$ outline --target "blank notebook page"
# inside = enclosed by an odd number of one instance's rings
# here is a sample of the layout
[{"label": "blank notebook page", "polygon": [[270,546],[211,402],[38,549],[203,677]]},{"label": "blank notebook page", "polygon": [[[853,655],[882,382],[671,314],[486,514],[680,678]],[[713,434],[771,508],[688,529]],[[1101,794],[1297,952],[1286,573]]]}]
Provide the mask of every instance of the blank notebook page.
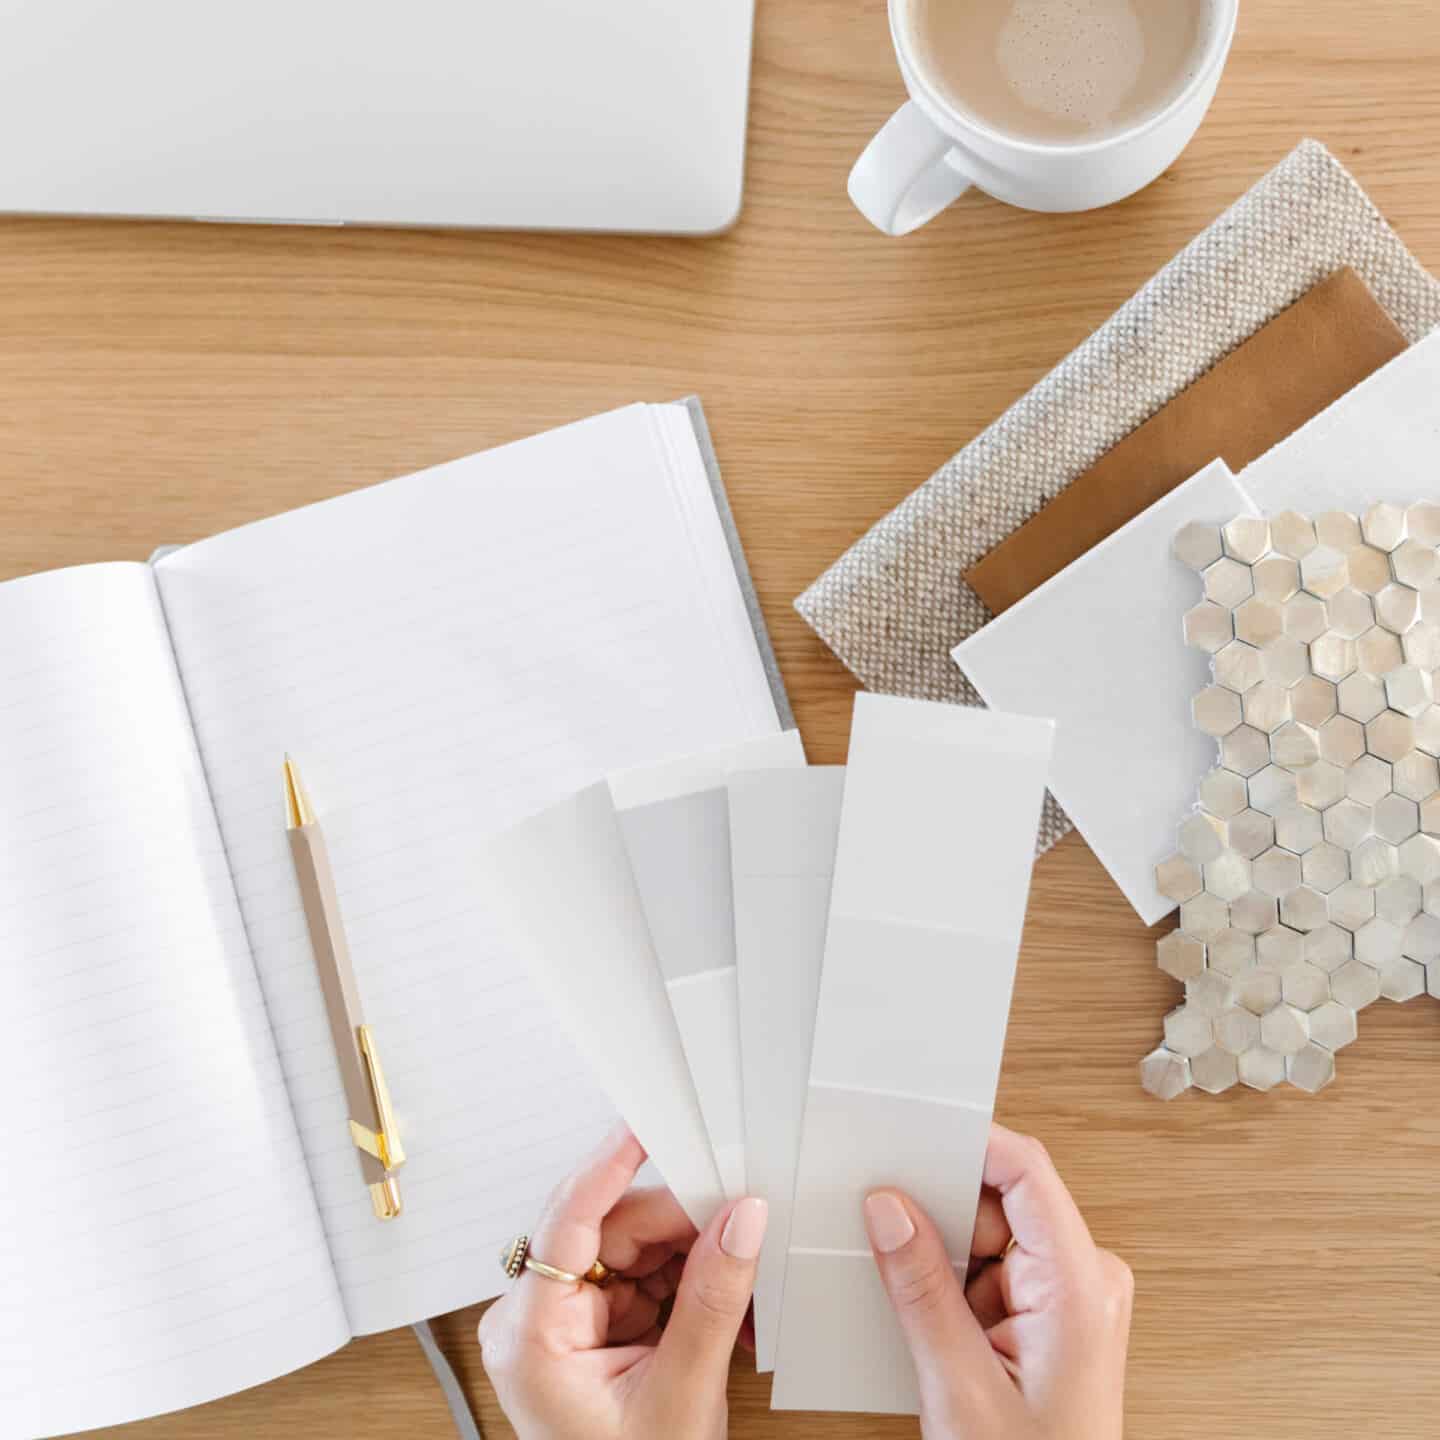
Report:
[{"label": "blank notebook page", "polygon": [[6,1121],[6,1223],[0,1231],[0,1437],[66,1433],[191,1405],[267,1380],[317,1359],[350,1338],[174,667],[150,568],[121,563],[47,574],[0,585],[0,1009],[6,1023],[0,1075]]},{"label": "blank notebook page", "polygon": [[[599,1137],[613,1115],[517,962],[498,945],[473,881],[483,838],[611,771],[777,731],[777,714],[688,417],[681,406],[637,406],[273,519],[171,553],[155,568],[349,1317],[360,1334],[468,1304],[503,1287],[496,1254],[509,1235],[532,1226],[546,1191]],[[347,1136],[340,1087],[283,828],[281,761],[287,750],[297,758],[330,846],[366,1017],[375,1030],[409,1160],[402,1174],[407,1213],[393,1225],[375,1223]]]}]

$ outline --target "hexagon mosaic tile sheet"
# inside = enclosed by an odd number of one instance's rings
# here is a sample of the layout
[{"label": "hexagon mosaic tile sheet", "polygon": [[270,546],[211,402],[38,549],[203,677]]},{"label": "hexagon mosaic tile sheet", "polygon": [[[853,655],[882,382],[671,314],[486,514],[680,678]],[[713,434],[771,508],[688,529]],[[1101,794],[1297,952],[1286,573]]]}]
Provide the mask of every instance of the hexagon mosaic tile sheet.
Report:
[{"label": "hexagon mosaic tile sheet", "polygon": [[1192,1087],[1216,1094],[1239,1084],[1266,1091],[1283,1082],[1314,1093],[1334,1079],[1337,1053],[1356,1038],[1359,1012],[1376,1001],[1440,995],[1440,503],[1403,508],[1382,503],[1365,512],[1237,518],[1221,528],[1189,524],[1175,537],[1175,555],[1199,574],[1204,596],[1184,617],[1185,641],[1212,656],[1212,682],[1193,699],[1194,723],[1218,742],[1218,763],[1200,785],[1197,808],[1179,824],[1177,853],[1157,867],[1158,887],[1180,906],[1180,926],[1157,944],[1159,967],[1185,986],[1185,1000],[1165,1018],[1163,1043],[1140,1063],[1143,1086],[1166,1100]]}]

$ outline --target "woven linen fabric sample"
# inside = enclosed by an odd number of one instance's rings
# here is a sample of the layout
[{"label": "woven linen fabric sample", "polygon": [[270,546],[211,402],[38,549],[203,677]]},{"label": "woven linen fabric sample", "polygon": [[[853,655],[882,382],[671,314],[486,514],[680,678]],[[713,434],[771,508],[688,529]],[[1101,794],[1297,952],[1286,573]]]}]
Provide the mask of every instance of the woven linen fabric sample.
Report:
[{"label": "woven linen fabric sample", "polygon": [[[952,648],[989,620],[985,607],[962,579],[965,570],[1093,464],[1105,452],[1302,294],[1341,265],[1352,265],[1412,344],[1440,323],[1440,284],[1422,268],[1344,167],[1319,143],[1308,139],[1181,252],[1070,356],[873,528],[795,601],[798,612],[867,688],[891,694],[973,705],[980,699],[950,658]],[[1049,796],[1037,844],[1043,853],[1067,833],[1070,822]]]}]

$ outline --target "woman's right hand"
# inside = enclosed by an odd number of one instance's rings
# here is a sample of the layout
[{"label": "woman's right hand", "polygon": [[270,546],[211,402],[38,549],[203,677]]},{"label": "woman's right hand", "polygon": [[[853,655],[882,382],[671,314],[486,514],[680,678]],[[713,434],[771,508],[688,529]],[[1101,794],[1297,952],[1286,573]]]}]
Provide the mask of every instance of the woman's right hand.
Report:
[{"label": "woman's right hand", "polygon": [[891,1189],[874,1192],[865,1200],[865,1218],[876,1261],[912,1352],[920,1383],[922,1434],[931,1440],[1121,1440],[1125,1371],[1134,1277],[1119,1257],[1098,1248],[1044,1148],[1036,1141],[995,1125],[989,1144],[968,1280],[962,1284],[933,1223],[911,1198]]}]

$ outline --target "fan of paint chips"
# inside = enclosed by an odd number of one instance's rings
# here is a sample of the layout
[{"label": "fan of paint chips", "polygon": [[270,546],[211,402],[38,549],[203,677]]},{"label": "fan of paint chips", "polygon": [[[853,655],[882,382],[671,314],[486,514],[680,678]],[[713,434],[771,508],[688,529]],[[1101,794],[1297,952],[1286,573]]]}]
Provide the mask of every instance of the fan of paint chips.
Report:
[{"label": "fan of paint chips", "polygon": [[1216,1094],[1240,1083],[1265,1091],[1284,1081],[1313,1093],[1334,1079],[1336,1052],[1357,1037],[1357,1013],[1381,997],[1397,1001],[1440,992],[1440,617],[1440,504],[1420,503],[1405,509],[1381,503],[1359,517],[1344,513],[1236,518],[1222,528],[1189,524],[1176,537],[1175,554],[1203,578],[1204,599],[1184,616],[1186,642],[1212,655],[1214,681],[1193,699],[1194,722],[1219,743],[1219,763],[1201,783],[1198,808],[1179,825],[1179,851],[1156,870],[1160,890],[1180,905],[1180,927],[1157,944],[1159,966],[1185,986],[1185,1001],[1165,1018],[1163,1043],[1140,1064],[1144,1088],[1166,1100],[1193,1086]]}]

